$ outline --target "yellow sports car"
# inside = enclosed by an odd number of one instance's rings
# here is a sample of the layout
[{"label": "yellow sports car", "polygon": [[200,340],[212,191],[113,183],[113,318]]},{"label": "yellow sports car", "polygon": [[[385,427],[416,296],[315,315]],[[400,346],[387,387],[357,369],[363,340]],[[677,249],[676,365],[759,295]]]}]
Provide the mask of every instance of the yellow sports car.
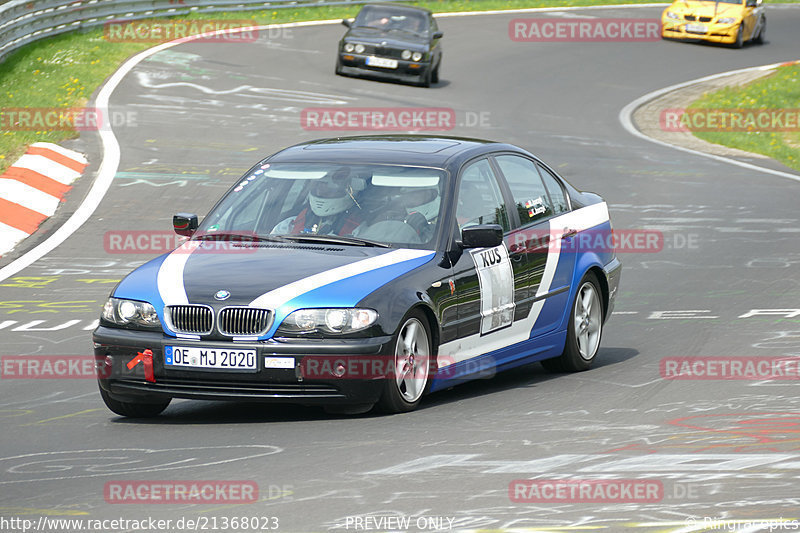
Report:
[{"label": "yellow sports car", "polygon": [[676,0],[662,13],[662,38],[700,40],[718,43],[732,44],[737,48],[741,47],[745,41],[764,43],[766,28],[766,18],[761,0],[727,0],[709,1]]}]

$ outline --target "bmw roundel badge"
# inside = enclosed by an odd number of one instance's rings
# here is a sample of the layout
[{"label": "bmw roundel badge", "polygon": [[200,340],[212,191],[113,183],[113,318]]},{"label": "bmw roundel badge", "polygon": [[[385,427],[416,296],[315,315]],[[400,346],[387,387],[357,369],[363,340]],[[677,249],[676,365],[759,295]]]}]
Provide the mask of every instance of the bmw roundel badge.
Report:
[{"label": "bmw roundel badge", "polygon": [[230,296],[230,292],[226,290],[220,290],[215,293],[214,298],[217,300],[222,301],[228,299]]}]

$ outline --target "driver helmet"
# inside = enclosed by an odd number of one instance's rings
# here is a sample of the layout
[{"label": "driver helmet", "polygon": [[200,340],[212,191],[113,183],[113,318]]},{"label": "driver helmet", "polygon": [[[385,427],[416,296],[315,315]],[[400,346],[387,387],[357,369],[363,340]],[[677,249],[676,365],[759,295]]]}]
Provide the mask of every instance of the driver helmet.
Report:
[{"label": "driver helmet", "polygon": [[321,217],[326,217],[340,214],[355,205],[355,196],[363,187],[358,184],[363,180],[357,179],[352,179],[348,167],[338,168],[334,173],[314,182],[311,186],[309,194],[309,206],[314,214]]},{"label": "driver helmet", "polygon": [[425,188],[409,187],[404,189],[403,199],[406,210],[408,214],[416,212],[421,214],[429,221],[434,219],[439,215],[440,201],[438,188]]}]

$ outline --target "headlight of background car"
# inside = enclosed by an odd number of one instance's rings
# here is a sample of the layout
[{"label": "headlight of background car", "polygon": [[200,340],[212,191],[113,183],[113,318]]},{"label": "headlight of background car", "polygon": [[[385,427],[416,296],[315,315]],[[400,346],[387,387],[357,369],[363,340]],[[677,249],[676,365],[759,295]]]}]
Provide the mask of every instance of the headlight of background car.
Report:
[{"label": "headlight of background car", "polygon": [[407,60],[411,58],[412,54],[413,53],[409,50],[403,50],[401,56],[403,60]]},{"label": "headlight of background car", "polygon": [[736,19],[731,17],[726,17],[722,18],[719,18],[717,22],[721,24],[730,24],[736,22]]},{"label": "headlight of background car", "polygon": [[422,57],[422,53],[418,52],[414,52],[412,56],[412,60],[415,61],[420,61]]},{"label": "headlight of background car", "polygon": [[354,48],[354,45],[351,43],[346,43],[344,46],[344,50],[347,52],[353,52]]},{"label": "headlight of background car", "polygon": [[161,324],[157,314],[153,306],[146,302],[132,300],[113,298],[109,298],[103,307],[102,317],[105,321],[119,325],[138,327],[150,329],[161,329]]},{"label": "headlight of background car", "polygon": [[355,332],[367,328],[375,323],[378,317],[378,313],[372,309],[352,308],[323,308],[319,309],[301,309],[293,312],[285,318],[276,334],[294,334],[325,333],[342,334]]},{"label": "headlight of background car", "polygon": [[666,14],[667,17],[671,19],[677,19],[681,18],[675,13],[668,11]]},{"label": "headlight of background car", "polygon": [[364,45],[359,43],[355,45],[355,52],[358,53],[363,53],[365,49]]}]

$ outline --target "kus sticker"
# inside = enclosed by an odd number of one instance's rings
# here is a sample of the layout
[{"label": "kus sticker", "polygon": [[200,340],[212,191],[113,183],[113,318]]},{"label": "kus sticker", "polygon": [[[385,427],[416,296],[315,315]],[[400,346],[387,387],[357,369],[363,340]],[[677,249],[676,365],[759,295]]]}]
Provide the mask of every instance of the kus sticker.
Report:
[{"label": "kus sticker", "polygon": [[506,247],[502,244],[496,247],[470,250],[478,274],[481,302],[481,335],[512,325],[516,305],[514,301],[514,282],[513,273]]}]

